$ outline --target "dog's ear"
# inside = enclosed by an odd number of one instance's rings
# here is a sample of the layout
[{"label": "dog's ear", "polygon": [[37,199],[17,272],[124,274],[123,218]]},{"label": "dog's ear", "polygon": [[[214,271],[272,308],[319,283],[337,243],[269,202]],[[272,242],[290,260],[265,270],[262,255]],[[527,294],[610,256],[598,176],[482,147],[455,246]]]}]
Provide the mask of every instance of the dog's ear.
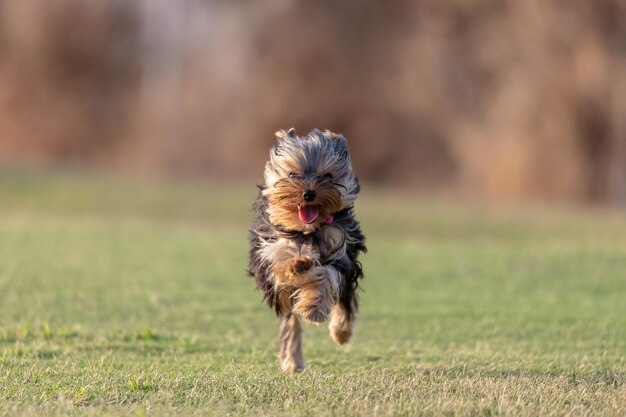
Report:
[{"label": "dog's ear", "polygon": [[289,138],[293,139],[297,138],[296,132],[295,131],[295,127],[294,129],[293,127],[286,131],[284,130],[280,130],[276,132],[275,131],[275,136],[279,144],[282,140]]}]

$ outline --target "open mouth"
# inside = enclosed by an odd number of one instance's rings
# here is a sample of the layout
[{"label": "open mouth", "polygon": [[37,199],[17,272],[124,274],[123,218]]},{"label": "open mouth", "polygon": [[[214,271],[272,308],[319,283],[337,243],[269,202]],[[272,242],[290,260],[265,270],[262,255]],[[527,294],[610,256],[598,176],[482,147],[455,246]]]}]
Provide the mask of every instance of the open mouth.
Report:
[{"label": "open mouth", "polygon": [[318,205],[299,205],[298,208],[299,216],[300,220],[304,223],[309,224],[313,223],[319,216],[320,206]]}]

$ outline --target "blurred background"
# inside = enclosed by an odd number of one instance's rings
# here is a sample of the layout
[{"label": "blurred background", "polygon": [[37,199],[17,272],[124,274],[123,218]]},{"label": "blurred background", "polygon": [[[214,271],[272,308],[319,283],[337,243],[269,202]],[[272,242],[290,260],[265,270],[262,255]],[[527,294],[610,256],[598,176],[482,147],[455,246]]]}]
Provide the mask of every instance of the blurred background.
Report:
[{"label": "blurred background", "polygon": [[468,196],[488,201],[554,201],[581,204],[626,205],[626,2],[618,0],[519,1],[479,0],[372,1],[222,0],[206,1],[128,0],[0,0],[0,166],[19,169],[37,167],[84,167],[135,175],[197,176],[226,181],[259,180],[275,130],[294,126],[301,135],[316,127],[345,133],[350,143],[355,167],[364,182],[425,193]]}]

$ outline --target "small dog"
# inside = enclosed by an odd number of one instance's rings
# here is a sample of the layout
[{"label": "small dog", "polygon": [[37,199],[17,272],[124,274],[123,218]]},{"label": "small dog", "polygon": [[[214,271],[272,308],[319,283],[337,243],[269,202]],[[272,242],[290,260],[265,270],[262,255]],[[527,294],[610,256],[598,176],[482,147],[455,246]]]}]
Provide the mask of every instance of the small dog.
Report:
[{"label": "small dog", "polygon": [[363,276],[362,267],[357,259],[358,253],[366,251],[365,239],[353,214],[354,202],[360,190],[359,181],[352,168],[346,140],[342,135],[327,131],[314,130],[304,137],[298,137],[293,128],[288,131],[281,130],[275,134],[278,142],[270,151],[270,158],[265,167],[264,178],[255,206],[258,216],[249,232],[250,253],[249,272],[256,280],[257,288],[264,292],[264,301],[281,317],[279,362],[283,371],[300,372],[305,366],[301,346],[301,327],[299,316],[308,322],[321,323],[330,317],[329,327],[331,336],[338,345],[348,342],[351,336],[358,305],[357,295],[358,279]]}]

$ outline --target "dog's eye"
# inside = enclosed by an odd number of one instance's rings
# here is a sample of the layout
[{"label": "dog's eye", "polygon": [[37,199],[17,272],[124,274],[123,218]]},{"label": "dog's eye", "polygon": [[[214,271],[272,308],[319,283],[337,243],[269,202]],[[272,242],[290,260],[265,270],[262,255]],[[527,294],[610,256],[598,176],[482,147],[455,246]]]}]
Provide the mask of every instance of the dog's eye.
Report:
[{"label": "dog's eye", "polygon": [[300,174],[294,172],[290,172],[292,173],[289,173],[289,178],[293,178],[292,179],[296,178],[300,178]]},{"label": "dog's eye", "polygon": [[328,173],[324,175],[321,177],[324,179],[332,180],[333,178],[332,174]]}]

